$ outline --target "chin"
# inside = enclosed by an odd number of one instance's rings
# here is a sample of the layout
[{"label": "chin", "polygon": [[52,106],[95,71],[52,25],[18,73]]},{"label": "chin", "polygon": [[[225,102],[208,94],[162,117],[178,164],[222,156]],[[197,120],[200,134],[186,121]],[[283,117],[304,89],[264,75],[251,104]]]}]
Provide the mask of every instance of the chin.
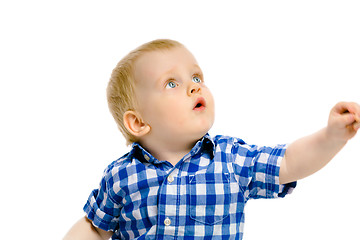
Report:
[{"label": "chin", "polygon": [[201,129],[197,129],[199,130],[196,135],[197,135],[198,138],[196,139],[199,139],[203,137],[207,132],[208,134],[208,132],[211,128],[213,124],[212,123],[207,125],[203,125],[202,124]]},{"label": "chin", "polygon": [[214,123],[214,119],[210,120],[209,120],[205,122],[202,124],[201,123],[201,127],[203,130],[204,134],[205,134],[210,130]]}]

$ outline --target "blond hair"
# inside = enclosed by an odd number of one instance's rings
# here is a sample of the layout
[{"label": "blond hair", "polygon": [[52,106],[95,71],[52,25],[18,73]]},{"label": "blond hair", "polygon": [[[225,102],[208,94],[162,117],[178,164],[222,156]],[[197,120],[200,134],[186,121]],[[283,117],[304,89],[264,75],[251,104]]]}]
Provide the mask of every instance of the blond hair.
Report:
[{"label": "blond hair", "polygon": [[130,144],[137,141],[136,137],[131,134],[124,125],[123,116],[126,111],[130,110],[134,110],[136,102],[134,87],[135,89],[134,69],[134,65],[137,59],[145,53],[153,51],[171,49],[177,47],[183,47],[183,45],[177,41],[166,39],[159,39],[144,44],[132,51],[121,60],[120,61],[113,70],[112,74],[107,87],[107,100],[110,111],[116,122],[119,129],[125,138],[128,144]]}]

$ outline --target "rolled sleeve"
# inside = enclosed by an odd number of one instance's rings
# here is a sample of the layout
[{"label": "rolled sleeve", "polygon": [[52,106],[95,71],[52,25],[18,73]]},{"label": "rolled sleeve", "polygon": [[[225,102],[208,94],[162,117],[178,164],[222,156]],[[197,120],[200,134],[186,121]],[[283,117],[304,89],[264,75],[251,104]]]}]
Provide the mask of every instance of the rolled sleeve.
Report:
[{"label": "rolled sleeve", "polygon": [[86,214],[88,219],[91,220],[94,226],[106,231],[116,231],[118,228],[120,209],[121,206],[113,200],[113,199],[110,195],[110,191],[108,178],[105,174],[100,184],[99,188],[92,191],[83,209]]},{"label": "rolled sleeve", "polygon": [[284,157],[287,145],[277,145],[273,147],[264,147],[266,146],[259,147],[255,145],[248,145],[243,142],[241,142],[234,145],[235,161],[234,163],[239,175],[240,184],[242,185],[246,199],[271,198],[283,197],[291,193],[296,186],[296,182],[280,185],[279,180],[280,168],[281,162]]}]

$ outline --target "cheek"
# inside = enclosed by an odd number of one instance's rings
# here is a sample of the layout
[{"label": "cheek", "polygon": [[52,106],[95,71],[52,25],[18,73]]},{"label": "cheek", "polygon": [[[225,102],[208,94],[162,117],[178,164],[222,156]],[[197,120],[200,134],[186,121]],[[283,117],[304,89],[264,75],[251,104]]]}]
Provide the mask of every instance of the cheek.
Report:
[{"label": "cheek", "polygon": [[214,114],[215,108],[214,98],[213,97],[211,93],[210,94],[210,90],[206,95],[207,102],[209,109],[209,111],[213,114]]},{"label": "cheek", "polygon": [[175,99],[168,99],[164,101],[163,101],[161,109],[162,115],[168,119],[171,119],[172,122],[176,121],[177,122],[181,122],[185,114],[185,109],[184,104],[181,100]]},{"label": "cheek", "polygon": [[151,104],[147,110],[147,113],[151,115],[152,123],[163,127],[166,125],[169,126],[178,126],[182,124],[185,120],[185,114],[186,108],[184,102],[175,97],[171,98],[163,98],[165,97],[157,99]]}]

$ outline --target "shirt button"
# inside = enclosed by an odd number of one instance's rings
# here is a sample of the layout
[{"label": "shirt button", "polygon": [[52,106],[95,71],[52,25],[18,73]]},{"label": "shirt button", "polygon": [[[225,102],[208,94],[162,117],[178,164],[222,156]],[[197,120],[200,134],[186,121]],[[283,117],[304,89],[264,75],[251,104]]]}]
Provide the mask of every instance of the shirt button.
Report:
[{"label": "shirt button", "polygon": [[150,157],[146,154],[144,154],[144,158],[148,161],[150,160]]},{"label": "shirt button", "polygon": [[169,183],[172,183],[174,181],[174,177],[171,175],[169,175],[168,178],[167,178]]},{"label": "shirt button", "polygon": [[171,220],[168,218],[167,217],[164,221],[164,223],[167,227],[168,226],[171,224]]}]

